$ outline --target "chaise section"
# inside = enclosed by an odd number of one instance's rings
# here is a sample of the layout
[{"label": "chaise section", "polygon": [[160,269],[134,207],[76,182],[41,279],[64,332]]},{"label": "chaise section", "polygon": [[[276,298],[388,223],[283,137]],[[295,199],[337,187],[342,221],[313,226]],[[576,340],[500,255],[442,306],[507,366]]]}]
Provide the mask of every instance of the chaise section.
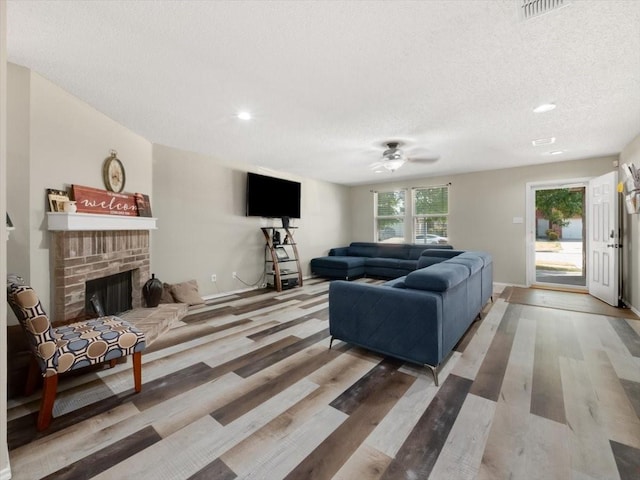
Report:
[{"label": "chaise section", "polygon": [[312,259],[310,263],[312,274],[324,277],[345,279],[346,280],[363,276],[365,273],[365,257],[337,256],[327,256]]}]

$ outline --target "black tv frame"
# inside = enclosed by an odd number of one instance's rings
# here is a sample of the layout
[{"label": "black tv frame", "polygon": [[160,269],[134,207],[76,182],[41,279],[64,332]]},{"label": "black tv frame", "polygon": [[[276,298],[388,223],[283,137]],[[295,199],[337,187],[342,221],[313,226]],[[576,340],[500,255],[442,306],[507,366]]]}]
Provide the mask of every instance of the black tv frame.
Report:
[{"label": "black tv frame", "polygon": [[285,217],[296,218],[301,218],[301,183],[299,182],[249,172],[247,173],[246,194],[246,216],[256,216],[268,218],[281,218]]}]

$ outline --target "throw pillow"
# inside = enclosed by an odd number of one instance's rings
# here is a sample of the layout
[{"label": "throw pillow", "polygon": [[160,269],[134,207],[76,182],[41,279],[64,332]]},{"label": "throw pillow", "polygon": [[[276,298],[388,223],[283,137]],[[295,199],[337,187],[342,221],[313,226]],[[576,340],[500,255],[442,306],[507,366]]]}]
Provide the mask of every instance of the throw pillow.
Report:
[{"label": "throw pillow", "polygon": [[171,293],[170,288],[171,290],[171,285],[167,283],[163,283],[163,291],[161,296],[160,303],[175,303],[175,301]]},{"label": "throw pillow", "polygon": [[170,289],[172,295],[176,302],[183,303],[190,305],[196,305],[205,303],[201,296],[199,295],[197,281],[195,280],[191,280],[189,281],[172,285]]}]

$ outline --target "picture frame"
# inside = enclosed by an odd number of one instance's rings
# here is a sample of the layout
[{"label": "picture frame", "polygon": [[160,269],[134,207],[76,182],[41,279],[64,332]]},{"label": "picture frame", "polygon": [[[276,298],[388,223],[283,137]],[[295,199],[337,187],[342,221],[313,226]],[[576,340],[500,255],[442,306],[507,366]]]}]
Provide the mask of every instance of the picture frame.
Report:
[{"label": "picture frame", "polygon": [[284,247],[275,247],[275,252],[276,256],[278,259],[278,261],[284,261],[289,259],[289,257]]},{"label": "picture frame", "polygon": [[152,213],[151,208],[149,196],[145,194],[139,193],[135,193],[135,199],[137,207],[138,216],[143,217],[152,217]]},{"label": "picture frame", "polygon": [[69,201],[70,199],[68,192],[65,190],[51,189],[47,189],[47,196],[49,204],[49,212],[64,212],[64,203]]}]

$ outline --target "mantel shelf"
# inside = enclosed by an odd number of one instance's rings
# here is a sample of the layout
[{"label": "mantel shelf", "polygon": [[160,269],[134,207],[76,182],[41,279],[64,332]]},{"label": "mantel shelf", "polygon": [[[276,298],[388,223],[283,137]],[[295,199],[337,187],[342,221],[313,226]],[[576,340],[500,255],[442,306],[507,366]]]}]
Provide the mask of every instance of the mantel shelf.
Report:
[{"label": "mantel shelf", "polygon": [[147,217],[78,213],[54,212],[47,212],[48,231],[100,231],[123,230],[153,230],[157,229],[156,224],[157,218]]}]

